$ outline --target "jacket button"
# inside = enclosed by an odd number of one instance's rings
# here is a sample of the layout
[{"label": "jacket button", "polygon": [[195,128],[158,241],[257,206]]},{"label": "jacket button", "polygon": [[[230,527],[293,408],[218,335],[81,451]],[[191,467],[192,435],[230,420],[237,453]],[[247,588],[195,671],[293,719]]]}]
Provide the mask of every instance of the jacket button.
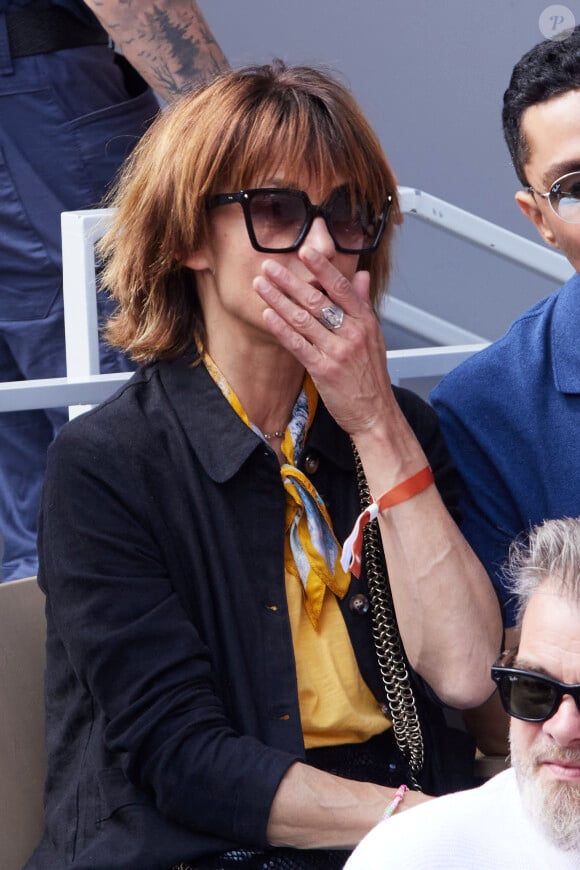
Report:
[{"label": "jacket button", "polygon": [[305,458],[304,463],[304,467],[305,471],[309,474],[315,474],[319,467],[319,458],[314,454],[308,454]]},{"label": "jacket button", "polygon": [[358,615],[365,615],[369,610],[370,605],[368,598],[365,594],[359,593],[352,596],[349,600],[349,609],[354,613]]}]

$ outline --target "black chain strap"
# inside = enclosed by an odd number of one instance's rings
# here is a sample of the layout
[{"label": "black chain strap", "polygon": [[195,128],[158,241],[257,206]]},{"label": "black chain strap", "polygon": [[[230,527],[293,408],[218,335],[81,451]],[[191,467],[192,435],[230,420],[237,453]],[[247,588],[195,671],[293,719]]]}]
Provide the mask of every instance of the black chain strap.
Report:
[{"label": "black chain strap", "polygon": [[[399,749],[409,764],[413,787],[420,789],[417,779],[424,765],[424,744],[422,730],[404,653],[388,580],[384,570],[378,519],[366,524],[363,540],[365,563],[369,596],[372,614],[373,636],[381,674],[387,698],[389,715],[392,720],[395,739]],[[365,509],[372,501],[367,481],[358,452],[353,444],[354,456],[361,509]]]}]

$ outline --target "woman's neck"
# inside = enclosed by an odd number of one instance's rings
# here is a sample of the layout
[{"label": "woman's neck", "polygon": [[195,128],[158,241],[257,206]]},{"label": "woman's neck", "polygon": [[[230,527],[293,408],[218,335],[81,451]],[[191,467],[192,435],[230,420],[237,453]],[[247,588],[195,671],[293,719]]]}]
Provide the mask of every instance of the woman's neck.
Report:
[{"label": "woman's neck", "polygon": [[[289,423],[293,407],[304,380],[304,370],[294,357],[275,343],[260,345],[245,342],[243,346],[235,347],[219,341],[207,341],[207,352],[236,394],[251,422],[267,435],[283,432]],[[275,450],[281,441],[278,436],[267,440]]]}]

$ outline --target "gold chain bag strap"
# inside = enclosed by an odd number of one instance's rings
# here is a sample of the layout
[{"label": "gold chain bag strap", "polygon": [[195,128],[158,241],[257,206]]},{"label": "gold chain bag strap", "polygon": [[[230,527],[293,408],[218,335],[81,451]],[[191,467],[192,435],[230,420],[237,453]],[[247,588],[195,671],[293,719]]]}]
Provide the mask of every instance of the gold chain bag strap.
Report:
[{"label": "gold chain bag strap", "polygon": [[[404,654],[388,579],[384,570],[380,532],[377,518],[367,523],[365,527],[363,548],[365,561],[369,598],[372,614],[373,636],[397,746],[409,765],[413,788],[420,789],[417,779],[424,765],[424,741],[416,703]],[[354,456],[361,510],[365,509],[372,501],[367,481],[358,452],[353,444]]]}]

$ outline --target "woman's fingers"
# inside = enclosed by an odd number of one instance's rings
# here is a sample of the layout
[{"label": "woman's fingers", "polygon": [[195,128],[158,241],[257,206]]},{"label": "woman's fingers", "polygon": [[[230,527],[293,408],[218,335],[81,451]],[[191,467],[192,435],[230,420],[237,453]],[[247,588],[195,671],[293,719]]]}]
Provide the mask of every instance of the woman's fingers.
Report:
[{"label": "woman's fingers", "polygon": [[375,319],[369,301],[370,278],[367,272],[353,273],[352,281],[340,272],[328,259],[315,249],[306,246],[298,253],[308,272],[308,278],[302,278],[276,260],[270,259],[263,261],[261,278],[281,293],[273,293],[262,280],[256,279],[254,286],[258,294],[301,333],[315,341],[325,344],[328,337],[312,322],[312,318],[329,331],[344,333],[353,322],[360,319],[362,323]]},{"label": "woman's fingers", "polygon": [[309,278],[301,278],[294,272],[274,259],[267,259],[262,264],[263,275],[295,300],[299,304],[316,316],[326,301],[319,294],[337,304],[347,313],[354,316],[362,314],[369,308],[370,275],[365,271],[351,273],[355,276],[350,280],[341,272],[322,254],[314,248],[307,247],[300,248],[299,255],[309,274]]},{"label": "woman's fingers", "polygon": [[[324,289],[329,298],[350,314],[355,315],[362,313],[361,308],[361,302],[368,302],[368,287],[370,283],[370,279],[366,277],[367,287],[366,299],[357,293],[353,294],[353,283],[344,276],[326,257],[313,247],[306,245],[298,251],[298,256],[316,280]],[[363,280],[367,272],[355,273],[360,275],[359,281]]]},{"label": "woman's fingers", "polygon": [[[321,325],[315,314],[298,304],[263,276],[259,276],[254,279],[254,289],[268,306],[263,315],[264,322],[283,347],[292,353],[304,367],[311,371],[319,365],[329,338],[327,329]],[[317,300],[311,307],[313,312],[319,304]],[[316,291],[318,296],[323,295]]]},{"label": "woman's fingers", "polygon": [[[369,276],[367,272],[353,273],[352,281],[343,274],[323,255],[314,248],[306,246],[299,250],[299,255],[307,270],[307,278],[303,278],[277,260],[267,258],[262,265],[262,274],[254,278],[253,287],[269,308],[264,312],[264,319],[281,344],[297,356],[301,363],[309,367],[322,357],[342,363],[346,354],[356,354],[364,358],[369,344],[375,344],[378,325],[369,301]],[[311,345],[316,352],[311,354],[305,344]]]},{"label": "woman's fingers", "polygon": [[[263,314],[264,322],[275,337],[310,373],[328,409],[345,431],[354,434],[361,429],[366,429],[384,413],[390,389],[386,365],[384,341],[376,318],[369,303],[369,273],[356,273],[350,282],[325,258],[314,252],[312,256],[301,251],[301,257],[314,281],[305,281],[276,261],[270,260],[263,262],[263,274],[254,279],[254,289],[268,306]],[[320,320],[321,314],[326,308],[326,326]]]}]

